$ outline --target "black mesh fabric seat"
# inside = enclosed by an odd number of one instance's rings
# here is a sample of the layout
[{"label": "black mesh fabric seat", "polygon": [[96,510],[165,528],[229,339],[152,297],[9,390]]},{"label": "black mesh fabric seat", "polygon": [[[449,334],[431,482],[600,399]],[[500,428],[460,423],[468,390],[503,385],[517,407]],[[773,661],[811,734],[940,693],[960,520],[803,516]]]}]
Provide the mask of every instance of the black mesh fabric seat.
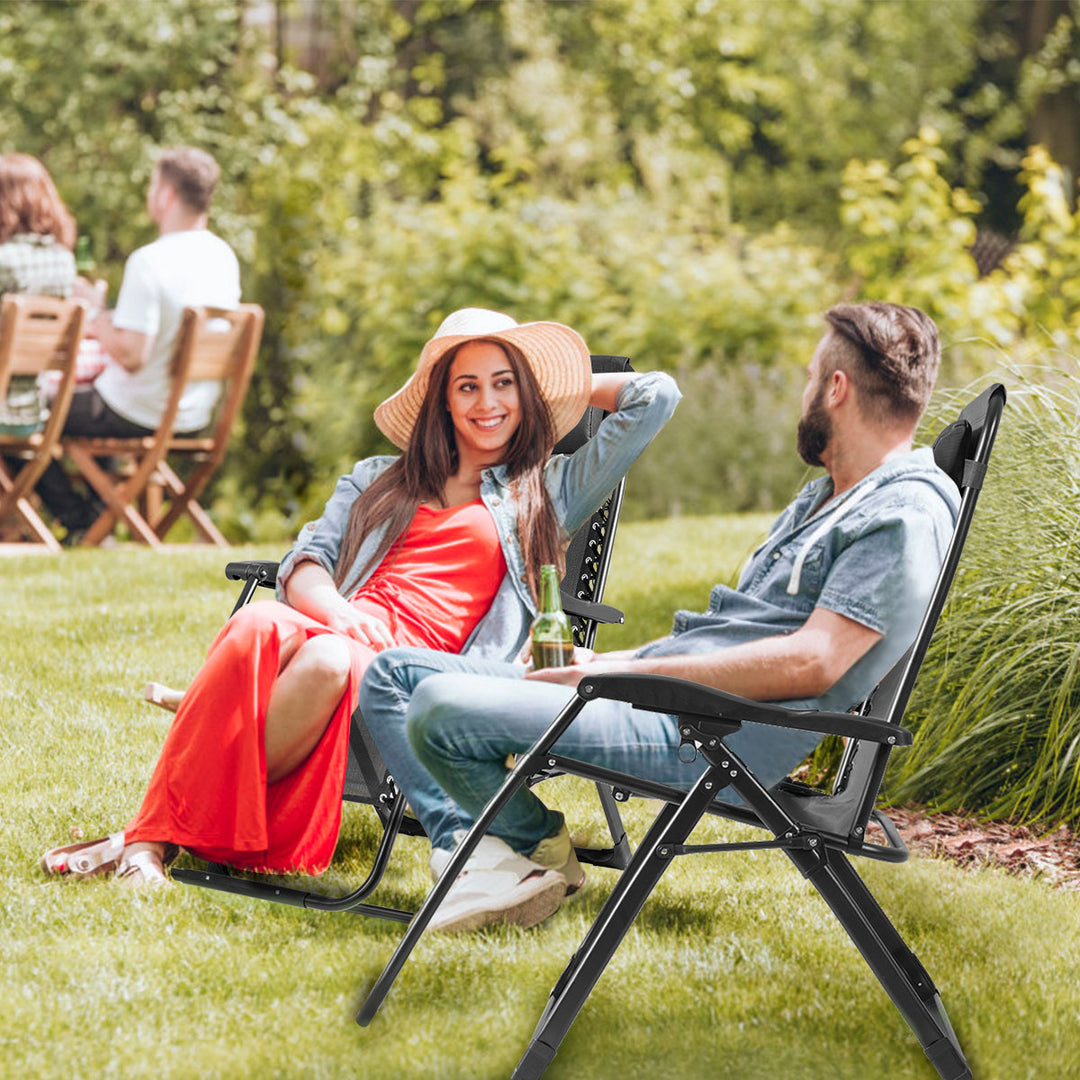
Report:
[{"label": "black mesh fabric seat", "polygon": [[[357,1021],[370,1023],[431,917],[479,841],[515,791],[553,768],[611,786],[620,793],[659,799],[664,803],[592,926],[556,984],[537,1027],[513,1075],[516,1080],[533,1080],[543,1075],[587,997],[661,876],[677,857],[695,853],[768,848],[781,849],[826,901],[920,1042],[942,1080],[970,1080],[971,1072],[932,979],[867,889],[849,855],[902,863],[909,854],[892,821],[874,806],[891,749],[912,743],[912,733],[900,726],[915,680],[951,586],[983,483],[1006,397],[1004,387],[996,383],[972,401],[934,443],[935,460],[957,485],[961,495],[959,515],[921,627],[911,647],[858,709],[845,713],[791,709],[752,701],[675,678],[638,674],[611,674],[583,679],[574,698],[517,765],[464,838],[361,1008]],[[701,755],[709,767],[688,792],[561,757],[549,750],[592,698],[608,698],[677,717],[684,750]],[[848,740],[832,791],[824,792],[787,780],[767,789],[724,743],[745,721],[843,736]],[[723,816],[769,831],[770,840],[689,846],[685,841],[704,814]],[[882,828],[884,843],[869,842],[866,831],[872,821]],[[725,803],[722,795],[729,789],[739,795],[740,804]]]},{"label": "black mesh fabric seat", "polygon": [[[386,767],[358,709],[352,716],[346,776],[342,796],[347,801],[373,806],[384,829],[368,878],[353,891],[339,897],[231,875],[227,867],[213,864],[206,869],[175,868],[172,877],[184,883],[300,907],[347,911],[404,922],[411,920],[412,912],[364,903],[381,880],[398,834],[425,835],[418,821],[404,813],[407,806]],[[561,586],[563,607],[570,619],[576,645],[591,648],[599,623],[623,622],[621,611],[601,603],[625,484],[622,479],[604,503],[572,537],[566,556],[566,573]],[[630,857],[616,802],[607,785],[597,786],[612,834],[611,848],[578,850],[581,858],[591,863],[622,868]],[[258,588],[274,588],[278,563],[263,561],[229,562],[226,577],[243,583],[232,614],[251,601]],[[576,427],[557,444],[554,453],[572,453],[595,435],[605,414],[600,409],[588,407]],[[592,357],[593,373],[616,373],[632,370],[628,357],[601,355]]]}]

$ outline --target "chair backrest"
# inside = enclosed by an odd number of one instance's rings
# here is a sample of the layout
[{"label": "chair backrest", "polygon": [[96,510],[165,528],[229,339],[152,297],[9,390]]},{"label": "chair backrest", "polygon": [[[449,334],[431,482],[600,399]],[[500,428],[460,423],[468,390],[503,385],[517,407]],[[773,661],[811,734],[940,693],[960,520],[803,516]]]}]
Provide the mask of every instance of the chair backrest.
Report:
[{"label": "chair backrest", "polygon": [[85,320],[86,303],[77,299],[61,299],[21,294],[7,294],[0,303],[0,400],[5,399],[12,375],[37,375],[48,370],[58,370],[61,374],[46,427],[49,436],[63,424],[74,388],[75,368]]},{"label": "chair backrest", "polygon": [[[613,537],[617,524],[625,482],[625,477],[616,486],[607,500],[573,536],[567,550],[565,575],[561,585],[562,592],[582,600],[600,602],[610,565]],[[365,725],[353,722],[343,796],[348,801],[374,803],[386,772],[386,768]],[[589,407],[577,425],[554,447],[554,453],[571,453],[595,435],[605,414],[599,408]],[[632,369],[628,358],[602,355],[591,357],[594,373],[624,372]],[[576,645],[592,647],[597,627],[595,622],[570,615]]]},{"label": "chair backrest", "polygon": [[214,446],[223,448],[246,394],[261,336],[264,316],[262,308],[254,304],[241,304],[235,310],[209,307],[185,308],[174,345],[170,364],[171,392],[157,431],[171,434],[184,390],[189,383],[197,381],[222,381],[224,394],[218,405],[213,431]]},{"label": "chair backrest", "polygon": [[[959,419],[944,429],[934,443],[935,462],[951,477],[961,493],[960,509],[946,555],[917,636],[908,650],[882,679],[858,711],[862,714],[896,724],[901,723],[917,676],[950,589],[969,530],[997,432],[1006,397],[1004,386],[995,383],[962,410]],[[889,745],[852,740],[847,745],[837,775],[833,791],[834,801],[848,805],[851,814],[846,827],[850,842],[860,844],[885,772],[890,750]]]},{"label": "chair backrest", "polygon": [[[605,502],[573,536],[566,553],[566,571],[561,587],[563,593],[587,601],[599,601],[602,597],[610,564],[611,542],[617,526],[625,485],[625,478],[619,482]],[[600,408],[588,407],[577,425],[555,446],[554,453],[572,453],[595,435],[605,414]],[[629,358],[609,355],[592,355],[593,373],[620,373],[632,370]],[[591,649],[598,628],[595,622],[570,615],[576,645]]]},{"label": "chair backrest", "polygon": [[10,376],[18,374],[38,374],[47,370],[62,370],[69,365],[77,354],[82,335],[86,306],[83,301],[21,294],[8,294],[3,296],[0,308],[0,395],[6,392]]}]

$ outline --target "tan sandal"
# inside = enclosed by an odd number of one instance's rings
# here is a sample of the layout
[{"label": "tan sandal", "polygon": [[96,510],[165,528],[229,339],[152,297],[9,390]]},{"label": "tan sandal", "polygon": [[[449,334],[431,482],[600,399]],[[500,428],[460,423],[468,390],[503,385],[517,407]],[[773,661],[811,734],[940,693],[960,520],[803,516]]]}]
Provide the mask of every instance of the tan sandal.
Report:
[{"label": "tan sandal", "polygon": [[185,691],[172,688],[158,682],[150,682],[144,687],[143,699],[175,714],[184,695]]},{"label": "tan sandal", "polygon": [[154,887],[168,884],[169,880],[164,871],[163,864],[154,853],[148,850],[141,850],[131,855],[122,858],[117,869],[115,879],[130,888]]},{"label": "tan sandal", "polygon": [[56,848],[46,852],[41,859],[41,866],[46,874],[79,877],[91,877],[110,873],[118,866],[124,850],[124,833],[121,831],[100,839]]}]

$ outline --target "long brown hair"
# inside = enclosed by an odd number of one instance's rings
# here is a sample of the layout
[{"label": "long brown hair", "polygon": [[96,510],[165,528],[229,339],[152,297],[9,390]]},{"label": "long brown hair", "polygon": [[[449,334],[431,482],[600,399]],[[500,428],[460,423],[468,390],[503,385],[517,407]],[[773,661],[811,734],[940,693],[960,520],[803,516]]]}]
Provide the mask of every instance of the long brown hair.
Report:
[{"label": "long brown hair", "polygon": [[[447,481],[455,472],[459,463],[454,428],[446,403],[450,369],[457,349],[452,349],[432,369],[427,391],[405,452],[356,499],[351,509],[335,573],[335,582],[341,589],[366,535],[385,524],[385,533],[375,553],[360,571],[359,578],[378,565],[402,535],[421,502],[441,498]],[[540,566],[553,562],[563,573],[565,554],[561,533],[543,478],[543,468],[554,447],[555,433],[550,411],[527,361],[517,348],[502,341],[496,343],[506,354],[516,377],[522,418],[502,458],[518,504],[518,533],[530,592],[535,601],[538,594]]]},{"label": "long brown hair", "polygon": [[76,232],[74,219],[65,206],[48,172],[39,160],[29,155],[18,153],[0,154],[0,242],[5,242],[15,235],[28,234],[53,237],[61,244],[69,249],[74,247]]}]

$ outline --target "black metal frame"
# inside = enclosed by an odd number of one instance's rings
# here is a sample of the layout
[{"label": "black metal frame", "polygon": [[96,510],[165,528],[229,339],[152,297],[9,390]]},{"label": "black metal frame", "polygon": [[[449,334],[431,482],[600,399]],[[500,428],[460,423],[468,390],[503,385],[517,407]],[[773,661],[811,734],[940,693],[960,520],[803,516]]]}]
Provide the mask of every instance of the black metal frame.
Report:
[{"label": "black metal frame", "polygon": [[[369,1024],[433,915],[476,846],[517,789],[553,769],[609,784],[624,798],[627,791],[665,802],[582,942],[558,980],[526,1050],[513,1074],[513,1080],[534,1080],[542,1076],[599,977],[663,873],[676,856],[708,852],[779,847],[824,898],[920,1042],[942,1080],[970,1080],[971,1072],[933,981],[878,904],[847,857],[852,854],[902,862],[909,854],[891,820],[873,808],[890,749],[913,741],[899,724],[956,570],[982,484],[1005,401],[1005,388],[996,383],[971,403],[934,446],[938,462],[954,479],[962,494],[960,512],[939,578],[916,640],[857,713],[788,710],[664,676],[614,674],[583,679],[575,696],[515,767],[458,847],[361,1007],[356,1021]],[[610,698],[678,717],[683,742],[704,758],[709,767],[688,792],[564,758],[550,750],[592,698]],[[831,796],[787,781],[767,791],[724,742],[725,737],[749,722],[842,735],[851,740]],[[686,839],[706,812],[768,829],[774,839],[748,843],[688,845]],[[872,819],[882,826],[887,842],[868,845],[865,828]],[[724,804],[717,796],[730,787],[743,805]],[[958,436],[946,445],[949,430]]]},{"label": "black metal frame", "polygon": [[[339,897],[268,881],[234,877],[226,865],[210,864],[206,869],[174,868],[171,876],[182,883],[292,906],[328,911],[346,911],[408,924],[413,912],[363,902],[380,884],[398,835],[425,835],[418,821],[405,815],[406,803],[382,761],[357,709],[351,717],[349,763],[343,799],[373,806],[384,828],[368,877],[355,889]],[[561,586],[563,607],[570,618],[576,645],[591,648],[599,623],[622,623],[622,611],[599,602],[604,590],[625,484],[622,479],[607,500],[575,535],[567,552],[567,571]],[[605,784],[596,785],[612,837],[612,847],[600,849],[577,848],[579,859],[597,865],[622,869],[629,863],[630,849],[615,798]],[[244,583],[230,616],[251,601],[258,588],[275,588],[278,564],[274,561],[230,562],[226,567],[226,578]],[[605,413],[590,406],[577,426],[554,448],[556,453],[569,453],[594,436]],[[628,357],[592,356],[593,373],[631,371]]]}]

